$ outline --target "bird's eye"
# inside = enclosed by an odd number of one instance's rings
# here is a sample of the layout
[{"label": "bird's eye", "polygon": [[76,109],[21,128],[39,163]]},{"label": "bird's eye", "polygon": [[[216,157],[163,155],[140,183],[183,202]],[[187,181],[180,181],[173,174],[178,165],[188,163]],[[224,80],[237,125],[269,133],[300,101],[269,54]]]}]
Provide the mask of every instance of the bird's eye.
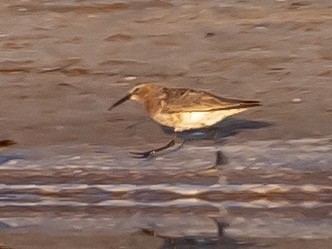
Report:
[{"label": "bird's eye", "polygon": [[167,92],[167,89],[163,87],[163,89],[162,87],[159,91],[160,94],[163,94]]}]

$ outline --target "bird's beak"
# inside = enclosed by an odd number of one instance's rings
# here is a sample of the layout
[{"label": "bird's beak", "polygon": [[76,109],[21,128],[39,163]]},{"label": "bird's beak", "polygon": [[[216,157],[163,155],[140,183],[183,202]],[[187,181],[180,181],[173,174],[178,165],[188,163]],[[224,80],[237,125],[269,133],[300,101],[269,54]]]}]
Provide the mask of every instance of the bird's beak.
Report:
[{"label": "bird's beak", "polygon": [[132,95],[131,93],[129,94],[117,101],[108,109],[109,111],[116,107],[117,106],[130,99]]}]

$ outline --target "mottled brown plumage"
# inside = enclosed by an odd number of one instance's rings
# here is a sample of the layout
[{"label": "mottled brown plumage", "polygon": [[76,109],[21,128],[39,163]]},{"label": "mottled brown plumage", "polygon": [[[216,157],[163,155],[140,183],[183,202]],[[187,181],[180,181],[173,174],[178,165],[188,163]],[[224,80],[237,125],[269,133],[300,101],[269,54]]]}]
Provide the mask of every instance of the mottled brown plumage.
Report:
[{"label": "mottled brown plumage", "polygon": [[248,108],[261,105],[259,101],[234,99],[220,97],[204,91],[181,88],[169,88],[159,84],[155,84],[145,83],[146,84],[141,84],[133,88],[128,95],[116,102],[110,109],[111,109],[127,100],[131,99],[141,102],[152,118],[157,122],[163,125],[174,128],[175,131],[180,131],[208,127],[231,115],[244,111]]}]

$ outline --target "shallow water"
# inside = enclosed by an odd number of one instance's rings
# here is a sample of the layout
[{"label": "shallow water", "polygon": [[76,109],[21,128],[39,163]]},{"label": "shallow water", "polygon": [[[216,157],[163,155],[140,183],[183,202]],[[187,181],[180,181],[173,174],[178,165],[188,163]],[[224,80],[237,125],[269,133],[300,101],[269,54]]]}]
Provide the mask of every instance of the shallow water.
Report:
[{"label": "shallow water", "polygon": [[[242,145],[204,146],[197,147],[196,142],[189,142],[180,150],[145,160],[132,159],[127,151],[132,149],[101,146],[76,145],[68,146],[53,146],[31,149],[12,149],[6,151],[6,161],[1,166],[0,204],[2,226],[2,231],[21,232],[47,232],[53,234],[77,231],[81,234],[107,232],[114,235],[135,234],[144,228],[155,229],[159,236],[174,238],[193,236],[195,241],[199,241],[201,237],[213,244],[217,236],[216,226],[211,218],[217,218],[231,225],[224,231],[232,238],[242,238],[246,241],[259,238],[260,241],[270,238],[313,239],[331,239],[332,223],[330,217],[332,201],[331,171],[332,153],[331,138],[282,141],[252,141]],[[215,162],[215,149],[220,149],[228,158],[228,163],[211,170]]]}]

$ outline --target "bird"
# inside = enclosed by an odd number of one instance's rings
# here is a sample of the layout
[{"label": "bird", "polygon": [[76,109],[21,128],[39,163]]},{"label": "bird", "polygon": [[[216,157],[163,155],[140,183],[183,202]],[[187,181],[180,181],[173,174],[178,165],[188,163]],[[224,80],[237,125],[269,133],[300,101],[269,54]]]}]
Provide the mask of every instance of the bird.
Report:
[{"label": "bird", "polygon": [[[210,127],[230,116],[244,111],[252,107],[261,106],[261,102],[256,100],[247,100],[222,97],[205,91],[188,88],[176,88],[168,87],[162,84],[156,83],[142,83],[132,88],[127,95],[115,102],[108,110],[111,110],[128,100],[132,100],[140,102],[145,108],[150,117],[155,121],[160,124],[167,127],[173,128],[174,132],[178,132],[190,130],[195,130]],[[163,150],[172,146],[177,142],[173,139],[165,145],[159,148],[144,152],[131,153],[144,158],[154,154],[159,151]]]}]

